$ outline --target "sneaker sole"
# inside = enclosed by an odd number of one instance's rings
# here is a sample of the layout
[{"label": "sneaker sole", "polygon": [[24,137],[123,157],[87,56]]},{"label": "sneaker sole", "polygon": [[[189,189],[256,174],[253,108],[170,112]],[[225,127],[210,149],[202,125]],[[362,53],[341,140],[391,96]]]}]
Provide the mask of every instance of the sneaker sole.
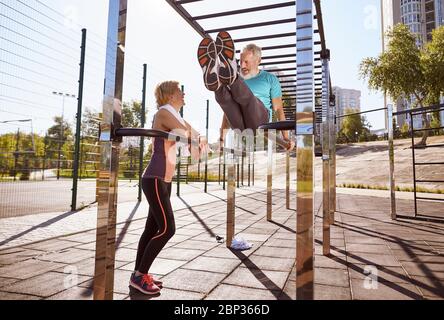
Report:
[{"label": "sneaker sole", "polygon": [[129,283],[130,287],[131,287],[135,289],[144,294],[149,295],[156,295],[160,293],[160,290],[155,292],[149,292],[144,290],[138,286],[134,284],[131,282]]},{"label": "sneaker sole", "polygon": [[236,72],[231,66],[232,61],[235,60],[235,49],[234,42],[231,37],[229,33],[223,31],[218,34],[216,41],[216,47],[217,51],[221,64],[219,71],[219,79],[222,84],[227,85],[232,85],[236,78]]},{"label": "sneaker sole", "polygon": [[199,45],[198,54],[197,52],[199,64],[202,68],[204,72],[204,77],[203,75],[205,85],[209,91],[217,91],[220,86],[219,78],[217,72],[214,72],[217,62],[217,58],[216,47],[213,41],[208,38],[204,38]]}]

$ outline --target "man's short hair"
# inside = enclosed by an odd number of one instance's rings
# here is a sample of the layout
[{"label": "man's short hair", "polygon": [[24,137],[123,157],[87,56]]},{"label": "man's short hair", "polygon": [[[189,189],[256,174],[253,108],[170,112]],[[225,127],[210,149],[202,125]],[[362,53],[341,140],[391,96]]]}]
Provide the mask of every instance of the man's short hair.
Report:
[{"label": "man's short hair", "polygon": [[248,51],[252,52],[254,56],[260,60],[262,59],[262,49],[258,46],[254,44],[248,44],[243,50],[243,52]]}]

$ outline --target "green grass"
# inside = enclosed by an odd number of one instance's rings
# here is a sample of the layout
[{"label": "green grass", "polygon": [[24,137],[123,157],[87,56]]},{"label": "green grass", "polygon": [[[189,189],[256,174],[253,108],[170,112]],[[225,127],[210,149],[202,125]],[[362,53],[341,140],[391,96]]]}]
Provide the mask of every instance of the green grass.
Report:
[{"label": "green grass", "polygon": [[[371,185],[358,184],[358,183],[351,184],[347,183],[348,184],[341,184],[336,187],[343,188],[359,189],[374,190],[389,190],[389,188],[385,186]],[[422,187],[417,187],[416,190],[419,193],[441,194],[444,194],[444,190],[440,189],[430,189]],[[414,192],[414,188],[412,187],[402,187],[396,186],[395,191],[402,192]]]}]

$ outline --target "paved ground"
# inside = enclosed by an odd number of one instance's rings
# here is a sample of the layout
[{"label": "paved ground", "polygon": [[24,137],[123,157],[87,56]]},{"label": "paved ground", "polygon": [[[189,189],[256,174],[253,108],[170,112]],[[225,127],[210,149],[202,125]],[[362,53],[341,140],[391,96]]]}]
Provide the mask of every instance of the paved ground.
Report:
[{"label": "paved ground", "polygon": [[[233,252],[215,241],[215,235],[225,235],[226,205],[222,191],[213,191],[206,199],[201,195],[192,194],[182,197],[183,209],[176,208],[177,233],[156,261],[151,271],[164,281],[164,288],[161,295],[154,298],[171,300],[182,299],[254,300],[295,299],[295,210],[285,210],[282,189],[274,192],[274,215],[272,224],[265,221],[265,194],[257,189],[242,189],[237,195],[236,232],[255,245],[253,249],[245,252]],[[339,194],[336,222],[332,229],[332,255],[328,257],[321,256],[321,218],[316,217],[315,299],[444,299],[444,225],[436,223],[407,220],[393,221],[389,218],[389,199],[381,197]],[[10,241],[0,247],[0,299],[92,299],[91,285],[94,268],[95,231],[91,230],[33,243],[23,243],[13,247]],[[117,244],[115,283],[115,299],[147,299],[128,288],[128,280],[134,265],[137,243],[145,222],[143,216],[147,208],[140,207],[131,214],[129,210],[119,219]],[[368,275],[369,271],[377,272],[377,281]],[[316,214],[321,214],[321,204],[316,202]],[[408,204],[408,200],[398,200],[401,205]],[[41,225],[41,232],[51,226]],[[95,227],[92,221],[88,228]]]},{"label": "paved ground", "polygon": [[[44,181],[32,181],[24,182],[20,181],[12,182],[0,182],[0,218],[4,218],[31,215],[50,212],[63,212],[70,211],[72,195],[71,191],[72,187],[72,179],[62,179],[58,181],[55,179],[48,179]],[[78,198],[77,202],[79,208],[90,205],[95,202],[96,184],[96,180],[80,180],[78,186]],[[137,181],[120,181],[119,186],[119,201],[122,202],[136,201],[138,193]]]}]

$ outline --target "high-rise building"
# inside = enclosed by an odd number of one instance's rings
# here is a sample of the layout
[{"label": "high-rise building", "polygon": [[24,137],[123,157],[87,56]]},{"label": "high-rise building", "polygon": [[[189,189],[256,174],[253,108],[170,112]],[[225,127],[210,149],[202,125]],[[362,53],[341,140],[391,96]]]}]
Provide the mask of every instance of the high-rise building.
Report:
[{"label": "high-rise building", "polygon": [[[357,90],[349,89],[345,89],[338,87],[333,87],[333,92],[336,98],[336,110],[337,116],[341,116],[345,114],[347,109],[352,109],[357,112],[361,112],[361,91]],[[337,129],[339,131],[342,127],[342,118],[339,118]]]},{"label": "high-rise building", "polygon": [[[444,25],[444,0],[381,0],[382,24],[383,37],[382,44],[383,50],[386,50],[388,42],[385,36],[387,31],[397,24],[402,23],[408,26],[412,33],[416,35],[418,46],[423,46],[426,42],[431,40],[431,33],[436,27]],[[392,103],[396,111],[402,111],[404,108],[409,107],[407,102],[403,99],[394,103],[387,96],[385,105]],[[397,117],[397,125],[400,127],[408,120],[405,114]],[[420,119],[415,119],[418,123],[417,126],[421,126]]]}]

